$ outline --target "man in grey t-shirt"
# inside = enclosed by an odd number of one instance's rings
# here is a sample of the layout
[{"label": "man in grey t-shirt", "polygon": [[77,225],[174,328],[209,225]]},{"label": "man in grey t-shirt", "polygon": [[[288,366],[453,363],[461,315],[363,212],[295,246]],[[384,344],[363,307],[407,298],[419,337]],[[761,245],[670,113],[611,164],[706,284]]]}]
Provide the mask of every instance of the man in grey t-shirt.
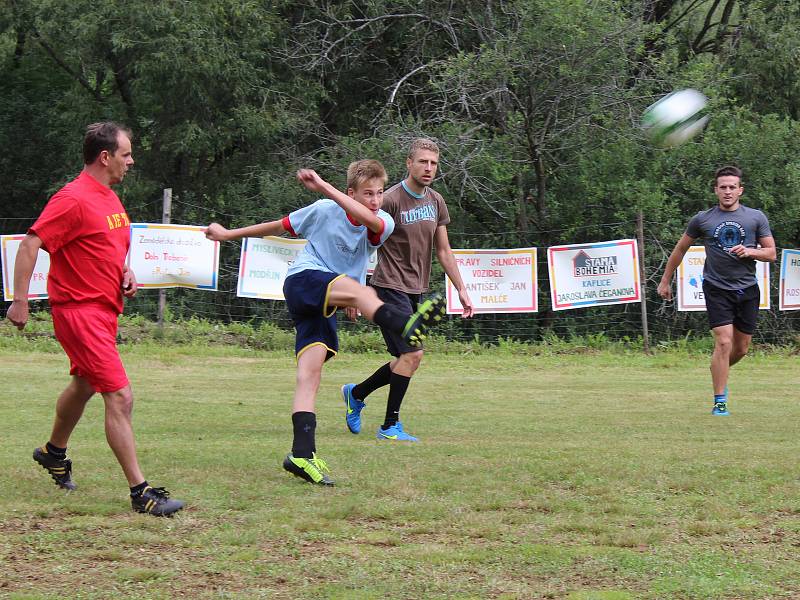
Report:
[{"label": "man in grey t-shirt", "polygon": [[743,206],[739,200],[743,191],[740,168],[727,166],[718,169],[715,175],[714,192],[718,199],[718,205],[695,215],[689,222],[686,231],[676,245],[669,258],[658,288],[659,295],[666,299],[672,299],[671,279],[688,249],[696,239],[702,238],[707,253],[703,273],[703,288],[710,328],[713,332],[715,343],[711,361],[711,370],[714,393],[713,415],[727,416],[728,387],[727,383],[730,367],[746,355],[756,326],[760,295],[755,273],[756,269],[755,261],[772,262],[776,261],[776,249],[767,218],[761,211]]}]

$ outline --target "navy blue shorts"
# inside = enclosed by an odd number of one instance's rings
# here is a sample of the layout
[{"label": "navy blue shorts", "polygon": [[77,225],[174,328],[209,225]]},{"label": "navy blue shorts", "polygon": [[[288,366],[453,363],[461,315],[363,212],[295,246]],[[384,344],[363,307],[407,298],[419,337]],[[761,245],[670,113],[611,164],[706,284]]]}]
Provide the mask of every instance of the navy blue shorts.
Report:
[{"label": "navy blue shorts", "polygon": [[745,334],[751,335],[755,333],[760,302],[760,287],[756,284],[742,290],[725,290],[703,280],[703,288],[710,329],[721,326],[732,324],[738,330]]},{"label": "navy blue shorts", "polygon": [[[376,286],[372,286],[375,290],[380,300],[409,314],[413,314],[422,298],[422,294],[412,294],[392,289]],[[381,327],[381,331],[383,336],[389,353],[393,356],[398,357],[403,354],[417,351],[422,349],[422,345],[416,346],[410,346],[399,333]]]},{"label": "navy blue shorts", "polygon": [[324,345],[327,350],[326,360],[336,355],[338,348],[337,324],[335,315],[336,307],[328,307],[327,302],[331,283],[345,275],[313,270],[305,270],[286,278],[283,290],[289,312],[293,320],[296,331],[295,353],[297,358],[308,348],[315,345]]}]

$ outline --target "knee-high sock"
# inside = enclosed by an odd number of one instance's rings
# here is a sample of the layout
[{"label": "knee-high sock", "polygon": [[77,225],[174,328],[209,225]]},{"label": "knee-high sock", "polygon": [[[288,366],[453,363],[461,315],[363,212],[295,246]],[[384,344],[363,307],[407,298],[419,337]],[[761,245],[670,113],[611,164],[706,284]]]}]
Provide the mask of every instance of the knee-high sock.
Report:
[{"label": "knee-high sock", "polygon": [[383,430],[396,424],[399,419],[399,411],[410,382],[411,378],[393,373],[391,373],[390,380],[390,387]]},{"label": "knee-high sock", "polygon": [[352,389],[352,393],[353,397],[359,400],[363,400],[377,389],[389,384],[391,375],[390,363],[386,363],[378,369],[371,375]]}]

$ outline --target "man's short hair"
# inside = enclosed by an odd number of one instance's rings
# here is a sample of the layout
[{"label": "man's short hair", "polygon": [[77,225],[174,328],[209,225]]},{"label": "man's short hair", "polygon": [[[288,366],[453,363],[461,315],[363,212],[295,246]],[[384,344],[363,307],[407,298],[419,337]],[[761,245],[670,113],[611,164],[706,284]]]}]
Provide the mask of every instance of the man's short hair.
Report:
[{"label": "man's short hair", "polygon": [[118,148],[118,132],[122,132],[132,139],[132,133],[130,129],[114,122],[109,121],[101,122],[93,123],[87,126],[83,144],[83,152],[84,164],[88,165],[94,163],[102,151],[107,151],[113,155]]},{"label": "man's short hair", "polygon": [[719,177],[732,176],[739,177],[741,185],[742,171],[737,166],[728,166],[724,166],[716,170],[714,177],[714,187],[716,187]]},{"label": "man's short hair", "polygon": [[384,185],[389,180],[385,169],[379,161],[371,159],[364,159],[350,163],[347,170],[347,187],[357,190],[359,186],[372,179],[380,179]]},{"label": "man's short hair", "polygon": [[416,138],[410,145],[407,158],[412,159],[418,151],[424,150],[428,150],[438,154],[440,153],[439,147],[433,140],[426,138]]}]

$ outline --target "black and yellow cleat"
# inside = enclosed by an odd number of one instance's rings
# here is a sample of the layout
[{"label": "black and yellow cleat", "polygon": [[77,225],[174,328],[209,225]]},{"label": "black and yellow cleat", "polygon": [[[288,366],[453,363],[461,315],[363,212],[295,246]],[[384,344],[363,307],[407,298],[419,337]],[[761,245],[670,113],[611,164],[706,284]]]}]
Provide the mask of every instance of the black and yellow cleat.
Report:
[{"label": "black and yellow cleat", "polygon": [[141,493],[135,496],[131,496],[131,502],[133,510],[137,512],[150,514],[154,516],[170,516],[184,507],[184,501],[169,498],[169,492],[162,488],[154,488],[148,485]]},{"label": "black and yellow cleat", "polygon": [[314,452],[311,458],[301,458],[295,457],[291,454],[287,455],[283,462],[283,468],[290,473],[311,483],[328,486],[335,486],[334,481],[326,474],[331,472],[324,460],[318,457]]},{"label": "black and yellow cleat", "polygon": [[426,337],[427,331],[433,326],[441,322],[445,313],[444,298],[439,294],[434,294],[430,298],[419,304],[415,313],[410,317],[403,330],[402,335],[403,339],[411,346],[419,346]]},{"label": "black and yellow cleat", "polygon": [[33,455],[33,459],[49,473],[58,487],[70,491],[76,490],[77,486],[71,479],[72,463],[70,459],[58,459],[48,453],[46,447],[39,447],[34,450]]}]

